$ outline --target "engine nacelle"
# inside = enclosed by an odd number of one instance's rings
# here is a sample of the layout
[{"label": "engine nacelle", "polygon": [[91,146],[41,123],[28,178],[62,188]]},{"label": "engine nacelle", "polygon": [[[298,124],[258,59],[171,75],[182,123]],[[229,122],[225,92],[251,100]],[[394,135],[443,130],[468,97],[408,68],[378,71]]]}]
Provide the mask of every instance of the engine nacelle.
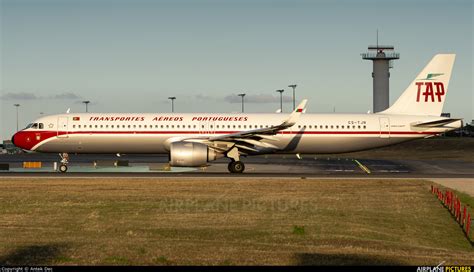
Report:
[{"label": "engine nacelle", "polygon": [[201,166],[206,164],[207,162],[215,160],[224,156],[224,154],[216,152],[215,150],[209,148],[207,145],[199,143],[178,141],[180,142],[172,142],[170,145],[170,166],[179,166],[186,167]]}]

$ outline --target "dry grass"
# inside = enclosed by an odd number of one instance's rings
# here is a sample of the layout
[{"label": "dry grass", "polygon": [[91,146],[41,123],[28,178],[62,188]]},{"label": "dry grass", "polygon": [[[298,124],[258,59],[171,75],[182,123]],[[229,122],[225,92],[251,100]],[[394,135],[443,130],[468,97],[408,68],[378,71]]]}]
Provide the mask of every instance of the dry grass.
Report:
[{"label": "dry grass", "polygon": [[0,179],[0,264],[142,264],[146,265],[201,264],[219,265],[240,264],[426,264],[436,265],[443,261],[449,264],[474,264],[473,249],[449,214],[431,194],[428,182],[419,181],[383,180],[239,179],[157,179]]}]

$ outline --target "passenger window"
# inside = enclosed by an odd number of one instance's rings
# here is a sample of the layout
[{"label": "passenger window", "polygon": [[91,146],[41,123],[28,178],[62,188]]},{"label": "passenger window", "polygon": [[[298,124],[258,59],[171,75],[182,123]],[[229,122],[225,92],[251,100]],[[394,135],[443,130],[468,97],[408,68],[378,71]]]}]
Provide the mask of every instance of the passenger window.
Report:
[{"label": "passenger window", "polygon": [[128,125],[128,128],[131,128],[131,125]]},{"label": "passenger window", "polygon": [[358,128],[359,129],[362,127],[359,125]]},{"label": "passenger window", "polygon": [[44,124],[43,123],[39,123],[39,129],[43,129],[44,128]]},{"label": "passenger window", "polygon": [[364,124],[363,128],[366,129],[366,126]]},{"label": "passenger window", "polygon": [[74,128],[75,128],[75,125],[71,126]]},{"label": "passenger window", "polygon": [[331,125],[331,129],[333,129],[333,125]]},{"label": "passenger window", "polygon": [[143,126],[140,125],[137,127],[141,128]]},{"label": "passenger window", "polygon": [[81,125],[78,125],[78,128],[81,128]]},{"label": "passenger window", "polygon": [[341,128],[344,129],[344,125],[342,125]]},{"label": "passenger window", "polygon": [[111,128],[114,128],[114,125],[111,125]]},{"label": "passenger window", "polygon": [[238,125],[239,130],[241,127],[241,125]]},{"label": "passenger window", "polygon": [[92,128],[92,125],[89,125],[89,128]]},{"label": "passenger window", "polygon": [[171,128],[174,128],[174,125],[171,125]]},{"label": "passenger window", "polygon": [[325,128],[328,129],[328,125],[326,125]]},{"label": "passenger window", "polygon": [[100,125],[100,128],[103,128],[103,125]]},{"label": "passenger window", "polygon": [[243,125],[243,128],[246,128],[246,125]]},{"label": "passenger window", "polygon": [[162,128],[165,126],[161,125],[161,129]]},{"label": "passenger window", "polygon": [[196,128],[196,125],[192,126],[195,128]]}]

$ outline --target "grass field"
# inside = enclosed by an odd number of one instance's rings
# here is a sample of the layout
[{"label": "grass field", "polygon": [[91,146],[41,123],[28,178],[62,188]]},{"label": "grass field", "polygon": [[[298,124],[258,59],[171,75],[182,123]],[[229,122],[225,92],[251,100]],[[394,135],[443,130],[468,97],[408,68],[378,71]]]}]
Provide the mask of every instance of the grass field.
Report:
[{"label": "grass field", "polygon": [[294,265],[395,264],[436,265],[444,261],[448,264],[474,264],[474,250],[448,212],[430,192],[430,182],[411,180],[326,180],[304,179],[177,179],[156,178],[150,179],[6,179],[0,179],[0,264],[54,264],[171,265],[180,264],[187,265],[198,264],[221,265],[273,264]]}]

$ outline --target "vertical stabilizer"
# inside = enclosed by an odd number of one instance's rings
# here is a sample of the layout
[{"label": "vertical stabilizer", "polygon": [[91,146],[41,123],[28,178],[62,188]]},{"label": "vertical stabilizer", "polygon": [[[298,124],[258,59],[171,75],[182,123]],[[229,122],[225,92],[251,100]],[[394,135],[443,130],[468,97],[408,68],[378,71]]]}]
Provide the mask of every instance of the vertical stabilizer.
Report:
[{"label": "vertical stabilizer", "polygon": [[455,58],[455,54],[436,54],[429,63],[409,86],[394,104],[390,108],[380,113],[387,114],[421,115],[439,116],[441,115],[447,92],[453,66]]}]

